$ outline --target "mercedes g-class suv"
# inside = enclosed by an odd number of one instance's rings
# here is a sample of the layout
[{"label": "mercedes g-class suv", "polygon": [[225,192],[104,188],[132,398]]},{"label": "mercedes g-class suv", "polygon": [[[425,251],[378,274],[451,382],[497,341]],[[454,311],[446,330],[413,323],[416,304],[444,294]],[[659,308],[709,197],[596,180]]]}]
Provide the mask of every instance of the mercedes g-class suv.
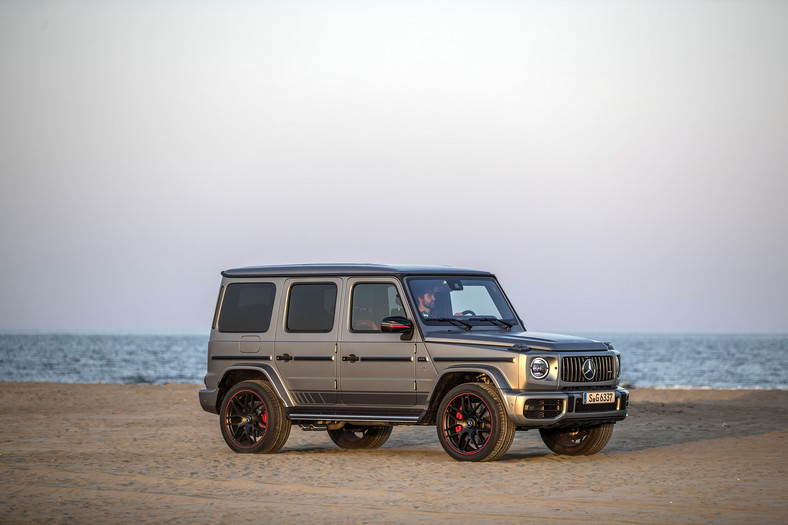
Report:
[{"label": "mercedes g-class suv", "polygon": [[305,430],[325,430],[336,445],[349,450],[380,447],[389,437],[394,425],[436,425],[439,442],[452,458],[463,461],[495,460],[507,452],[517,430],[538,429],[546,446],[557,454],[582,455],[598,453],[609,441],[615,423],[628,417],[628,392],[619,386],[621,359],[611,344],[577,337],[528,332],[491,272],[443,267],[360,265],[294,265],[239,268],[224,271],[208,347],[208,371],[198,397],[204,410],[218,415],[223,440],[236,452],[273,453],[284,445],[294,424]]}]

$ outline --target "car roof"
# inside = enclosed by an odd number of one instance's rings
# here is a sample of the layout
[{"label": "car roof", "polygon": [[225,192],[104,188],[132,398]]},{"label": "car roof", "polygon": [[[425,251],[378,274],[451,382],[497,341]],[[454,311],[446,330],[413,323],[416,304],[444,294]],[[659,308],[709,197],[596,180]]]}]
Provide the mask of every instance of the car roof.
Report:
[{"label": "car roof", "polygon": [[489,271],[441,266],[395,265],[371,264],[295,264],[291,265],[259,266],[228,269],[221,272],[223,276],[236,278],[253,277],[265,277],[351,275],[396,275],[400,276],[437,275],[493,276]]}]

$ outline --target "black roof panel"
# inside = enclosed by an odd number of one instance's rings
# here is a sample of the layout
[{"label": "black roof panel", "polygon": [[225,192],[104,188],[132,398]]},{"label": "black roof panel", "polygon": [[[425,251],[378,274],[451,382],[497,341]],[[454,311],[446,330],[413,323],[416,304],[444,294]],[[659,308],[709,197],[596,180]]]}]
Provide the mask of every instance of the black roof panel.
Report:
[{"label": "black roof panel", "polygon": [[236,268],[223,271],[222,275],[226,277],[261,277],[351,275],[466,275],[491,276],[491,272],[479,270],[441,266],[392,265],[372,264],[297,264],[291,265],[263,266]]}]

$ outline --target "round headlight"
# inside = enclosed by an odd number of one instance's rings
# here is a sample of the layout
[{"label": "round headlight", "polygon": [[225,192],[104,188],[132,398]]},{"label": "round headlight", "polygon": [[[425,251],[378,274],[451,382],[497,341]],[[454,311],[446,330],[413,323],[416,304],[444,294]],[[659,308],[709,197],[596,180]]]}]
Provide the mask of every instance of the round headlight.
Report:
[{"label": "round headlight", "polygon": [[540,357],[532,359],[530,366],[531,375],[536,379],[544,379],[548,375],[549,371],[549,366],[546,360]]}]

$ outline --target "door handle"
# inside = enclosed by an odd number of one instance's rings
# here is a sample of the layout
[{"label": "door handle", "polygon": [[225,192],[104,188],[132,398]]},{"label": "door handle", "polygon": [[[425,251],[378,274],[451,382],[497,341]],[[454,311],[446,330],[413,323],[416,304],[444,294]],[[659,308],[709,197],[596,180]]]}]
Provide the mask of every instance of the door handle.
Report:
[{"label": "door handle", "polygon": [[350,354],[347,356],[343,356],[342,359],[344,361],[351,362],[355,362],[359,360],[359,358],[354,354]]},{"label": "door handle", "polygon": [[276,359],[279,360],[287,362],[293,359],[288,353],[284,353],[284,354],[277,356]]}]

